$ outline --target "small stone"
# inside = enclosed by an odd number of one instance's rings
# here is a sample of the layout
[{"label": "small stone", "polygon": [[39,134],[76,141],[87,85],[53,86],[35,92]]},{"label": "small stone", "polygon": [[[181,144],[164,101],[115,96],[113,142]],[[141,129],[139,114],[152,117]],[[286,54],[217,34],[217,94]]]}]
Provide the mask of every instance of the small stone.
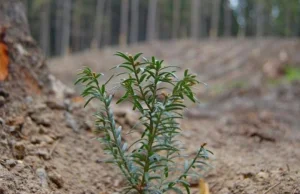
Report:
[{"label": "small stone", "polygon": [[9,159],[5,161],[5,165],[11,168],[15,166],[17,165],[15,164],[19,163],[15,160],[13,159]]},{"label": "small stone", "polygon": [[23,116],[16,116],[18,117],[9,118],[6,123],[7,125],[11,126],[15,126],[17,128],[22,128],[20,127],[24,124],[25,120]]},{"label": "small stone", "polygon": [[4,105],[6,101],[6,99],[2,96],[0,96],[0,107]]},{"label": "small stone", "polygon": [[24,124],[21,130],[21,132],[24,136],[28,137],[29,136],[37,133],[38,132],[38,128],[36,124],[34,123],[30,117],[26,117]]},{"label": "small stone", "polygon": [[260,172],[257,174],[257,178],[261,179],[265,179],[269,178],[269,174],[265,172],[261,172],[263,171]]},{"label": "small stone", "polygon": [[50,159],[50,155],[48,151],[45,149],[40,149],[36,152],[36,156],[37,155],[44,159],[45,160],[49,160]]},{"label": "small stone", "polygon": [[34,122],[39,125],[42,125],[47,127],[51,126],[51,124],[50,115],[45,114],[35,113],[36,114],[32,114],[31,117]]},{"label": "small stone", "polygon": [[14,144],[13,147],[13,154],[16,159],[23,159],[25,157],[26,153],[26,149],[23,143],[22,142],[18,142]]},{"label": "small stone", "polygon": [[62,110],[66,109],[66,108],[63,102],[58,102],[60,101],[56,100],[51,99],[51,100],[46,101],[47,106],[52,109]]},{"label": "small stone", "polygon": [[4,90],[0,90],[0,96],[4,96],[2,97],[7,98],[9,97],[9,93]]},{"label": "small stone", "polygon": [[40,140],[39,136],[33,136],[30,138],[30,142],[33,144],[37,144],[41,143],[41,138]]},{"label": "small stone", "polygon": [[64,181],[61,175],[56,172],[52,171],[51,173],[50,171],[48,175],[50,180],[51,181],[59,188],[62,188],[64,183]]},{"label": "small stone", "polygon": [[32,136],[30,140],[32,144],[42,144],[40,143],[48,144],[52,144],[54,142],[53,138],[49,137],[51,136],[45,135],[34,135],[36,136]]},{"label": "small stone", "polygon": [[43,141],[44,141],[49,144],[51,144],[55,141],[50,137],[51,136],[45,135],[42,137]]},{"label": "small stone", "polygon": [[33,100],[32,96],[26,96],[25,98],[25,102],[28,104],[32,103],[33,101]]},{"label": "small stone", "polygon": [[66,126],[71,128],[71,130],[72,128],[74,132],[79,132],[79,128],[78,124],[74,118],[73,115],[68,112],[65,112]]},{"label": "small stone", "polygon": [[84,151],[84,150],[78,147],[75,149],[76,151],[79,155],[83,155]]},{"label": "small stone", "polygon": [[33,109],[32,112],[32,113],[41,111],[46,109],[47,107],[47,105],[43,103],[36,103],[38,104],[33,104],[35,105],[31,108]]},{"label": "small stone", "polygon": [[43,126],[40,126],[39,129],[39,133],[42,134],[48,134],[49,132],[47,128]]},{"label": "small stone", "polygon": [[4,125],[5,123],[4,119],[0,117],[0,125]]},{"label": "small stone", "polygon": [[48,188],[48,177],[46,172],[44,168],[38,168],[36,171],[36,173],[37,175],[40,180],[41,186],[44,188]]}]

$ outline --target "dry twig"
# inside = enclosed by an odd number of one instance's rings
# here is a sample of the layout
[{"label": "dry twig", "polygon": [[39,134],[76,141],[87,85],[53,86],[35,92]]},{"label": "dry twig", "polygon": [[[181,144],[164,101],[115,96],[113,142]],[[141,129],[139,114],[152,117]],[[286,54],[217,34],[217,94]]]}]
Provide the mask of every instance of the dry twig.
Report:
[{"label": "dry twig", "polygon": [[271,187],[265,192],[263,193],[265,194],[269,193],[269,192],[279,185],[281,182],[279,182],[277,183]]}]

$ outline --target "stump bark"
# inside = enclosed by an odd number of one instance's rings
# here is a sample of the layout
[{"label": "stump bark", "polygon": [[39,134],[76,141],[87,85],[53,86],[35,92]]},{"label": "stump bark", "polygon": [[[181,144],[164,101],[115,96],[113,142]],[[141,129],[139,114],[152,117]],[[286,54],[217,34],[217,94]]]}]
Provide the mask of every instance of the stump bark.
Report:
[{"label": "stump bark", "polygon": [[[8,74],[4,79],[0,81],[0,93],[8,95],[13,98],[16,97],[23,97],[27,95],[39,95],[49,91],[49,83],[48,70],[45,64],[45,58],[42,53],[37,44],[38,43],[31,38],[28,22],[26,16],[26,10],[21,0],[0,0],[0,24],[2,43],[6,46],[8,55]],[[1,71],[5,71],[4,60],[0,61]]]}]

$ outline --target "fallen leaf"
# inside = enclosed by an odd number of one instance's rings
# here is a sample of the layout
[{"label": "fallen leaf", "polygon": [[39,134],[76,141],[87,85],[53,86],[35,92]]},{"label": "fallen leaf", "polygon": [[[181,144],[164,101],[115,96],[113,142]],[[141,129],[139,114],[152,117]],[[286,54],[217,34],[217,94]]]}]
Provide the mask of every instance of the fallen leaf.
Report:
[{"label": "fallen leaf", "polygon": [[199,184],[200,194],[210,194],[209,189],[208,183],[207,183],[202,179],[200,179]]},{"label": "fallen leaf", "polygon": [[8,66],[9,62],[8,49],[6,43],[5,44],[4,40],[6,29],[5,27],[2,27],[0,34],[0,81],[2,81],[6,79],[8,75]]}]

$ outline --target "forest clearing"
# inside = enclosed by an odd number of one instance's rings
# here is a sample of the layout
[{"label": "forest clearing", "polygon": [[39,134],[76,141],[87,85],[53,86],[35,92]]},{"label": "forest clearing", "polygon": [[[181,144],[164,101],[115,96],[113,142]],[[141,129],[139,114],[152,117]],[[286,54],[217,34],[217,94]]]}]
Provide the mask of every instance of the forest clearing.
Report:
[{"label": "forest clearing", "polygon": [[[185,146],[188,156],[194,156],[198,148],[203,144],[214,153],[208,160],[209,166],[201,172],[201,178],[189,178],[188,183],[191,188],[191,193],[210,194],[289,194],[300,194],[300,41],[299,37],[216,37],[196,40],[183,37],[177,40],[159,40],[152,37],[151,41],[131,44],[110,45],[99,49],[79,49],[76,53],[62,54],[45,59],[45,49],[41,50],[37,42],[32,38],[22,2],[18,0],[0,0],[0,129],[0,194],[25,194],[29,193],[46,194],[72,193],[77,194],[100,194],[121,193],[127,183],[117,167],[102,161],[108,157],[97,138],[104,135],[94,133],[96,128],[93,115],[102,107],[94,100],[84,109],[85,99],[79,95],[83,88],[74,85],[79,70],[89,66],[93,71],[105,73],[105,81],[112,75],[120,72],[109,70],[122,62],[114,54],[118,51],[131,54],[142,52],[147,59],[153,56],[164,61],[164,64],[178,66],[178,75],[183,75],[185,67],[197,75],[200,81],[206,83],[195,88],[195,93],[201,104],[187,103],[188,108],[184,110],[184,119],[179,120],[182,130],[179,139]],[[133,134],[131,131],[139,122],[140,115],[130,107],[128,102],[120,105],[112,105],[117,125],[123,126],[123,133],[129,134],[122,137],[124,141],[132,141],[143,134],[143,129],[138,127]],[[108,84],[109,91],[114,94],[113,103],[119,98],[122,91],[118,85]]]}]

